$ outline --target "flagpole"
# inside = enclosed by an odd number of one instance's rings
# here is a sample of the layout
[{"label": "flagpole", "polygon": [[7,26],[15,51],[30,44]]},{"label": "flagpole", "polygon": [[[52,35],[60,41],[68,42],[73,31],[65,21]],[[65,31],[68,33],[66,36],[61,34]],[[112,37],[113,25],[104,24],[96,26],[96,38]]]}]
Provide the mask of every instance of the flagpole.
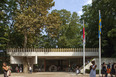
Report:
[{"label": "flagpole", "polygon": [[[83,74],[85,74],[85,38],[84,36],[83,43]],[[84,19],[83,21],[83,29],[84,27]],[[84,34],[85,36],[85,31]]]},{"label": "flagpole", "polygon": [[[99,36],[99,77],[100,77],[101,73],[101,33]],[[99,11],[99,17],[100,15],[100,9]]]}]

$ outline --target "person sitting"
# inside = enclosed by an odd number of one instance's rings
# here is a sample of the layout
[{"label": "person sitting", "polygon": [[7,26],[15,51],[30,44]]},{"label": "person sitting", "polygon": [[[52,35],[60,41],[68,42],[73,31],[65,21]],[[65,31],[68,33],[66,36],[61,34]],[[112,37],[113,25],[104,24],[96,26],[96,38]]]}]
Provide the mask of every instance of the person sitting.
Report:
[{"label": "person sitting", "polygon": [[76,75],[80,73],[79,67],[77,65],[76,71]]}]

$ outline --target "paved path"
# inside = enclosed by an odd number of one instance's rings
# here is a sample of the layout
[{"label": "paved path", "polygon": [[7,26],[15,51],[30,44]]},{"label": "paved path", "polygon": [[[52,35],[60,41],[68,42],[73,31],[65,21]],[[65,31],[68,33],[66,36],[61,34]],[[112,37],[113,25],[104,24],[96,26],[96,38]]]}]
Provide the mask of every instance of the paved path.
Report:
[{"label": "paved path", "polygon": [[[89,74],[81,75],[83,74],[76,75],[75,73],[65,72],[41,72],[37,73],[28,74],[20,73],[13,73],[12,76],[9,77],[89,77]],[[0,77],[3,77],[3,74],[0,74]],[[98,75],[95,77],[100,77]]]}]

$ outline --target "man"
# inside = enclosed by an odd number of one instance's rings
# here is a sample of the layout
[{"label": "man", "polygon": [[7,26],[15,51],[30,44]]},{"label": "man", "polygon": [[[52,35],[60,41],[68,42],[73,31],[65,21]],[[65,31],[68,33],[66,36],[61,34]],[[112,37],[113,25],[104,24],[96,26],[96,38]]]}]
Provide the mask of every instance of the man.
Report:
[{"label": "man", "polygon": [[32,73],[32,69],[30,65],[29,70],[29,72]]}]

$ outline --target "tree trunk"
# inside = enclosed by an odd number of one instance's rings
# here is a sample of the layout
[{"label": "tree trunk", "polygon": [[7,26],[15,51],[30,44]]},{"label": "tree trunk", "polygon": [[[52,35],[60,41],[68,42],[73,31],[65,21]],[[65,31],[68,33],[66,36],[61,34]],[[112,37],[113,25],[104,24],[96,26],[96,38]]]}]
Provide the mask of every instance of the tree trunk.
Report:
[{"label": "tree trunk", "polygon": [[23,71],[24,73],[28,73],[28,66],[27,57],[24,57],[23,60]]},{"label": "tree trunk", "polygon": [[[23,59],[23,71],[24,73],[28,73],[28,64],[27,57],[26,55]],[[28,34],[24,33],[24,48],[28,47],[27,46],[27,35]]]},{"label": "tree trunk", "polygon": [[24,33],[24,48],[26,48],[27,42],[27,35],[28,34]]}]

